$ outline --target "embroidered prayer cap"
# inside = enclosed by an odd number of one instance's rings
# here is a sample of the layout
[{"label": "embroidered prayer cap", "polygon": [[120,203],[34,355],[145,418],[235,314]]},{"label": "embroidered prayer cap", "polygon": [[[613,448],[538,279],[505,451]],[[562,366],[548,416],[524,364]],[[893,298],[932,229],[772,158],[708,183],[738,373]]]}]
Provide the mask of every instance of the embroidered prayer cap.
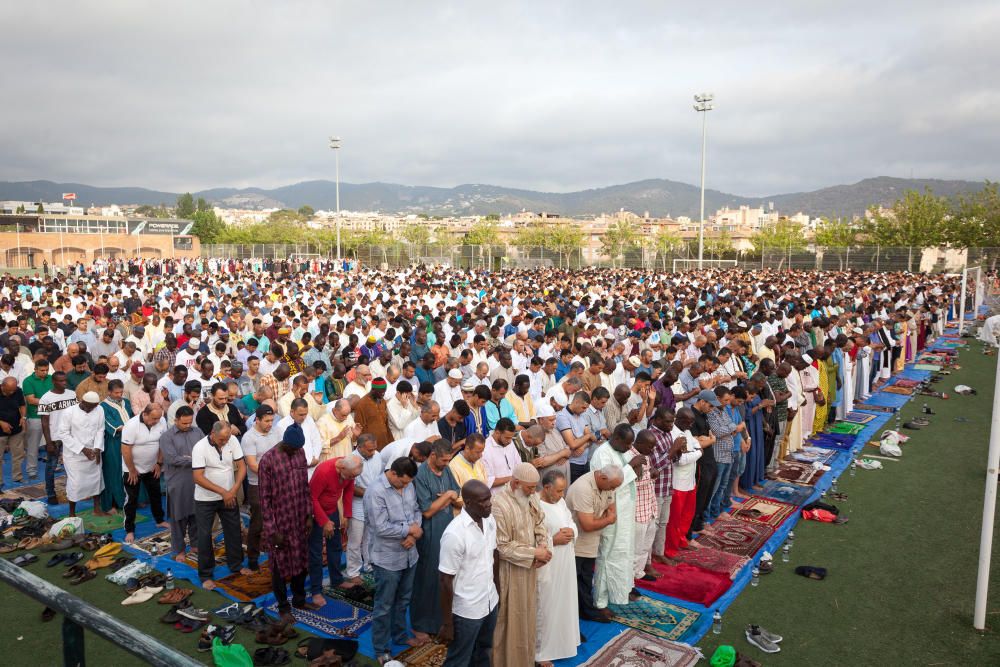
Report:
[{"label": "embroidered prayer cap", "polygon": [[516,465],[513,470],[512,473],[513,478],[519,481],[531,484],[536,484],[541,480],[537,469],[530,463],[523,462]]}]

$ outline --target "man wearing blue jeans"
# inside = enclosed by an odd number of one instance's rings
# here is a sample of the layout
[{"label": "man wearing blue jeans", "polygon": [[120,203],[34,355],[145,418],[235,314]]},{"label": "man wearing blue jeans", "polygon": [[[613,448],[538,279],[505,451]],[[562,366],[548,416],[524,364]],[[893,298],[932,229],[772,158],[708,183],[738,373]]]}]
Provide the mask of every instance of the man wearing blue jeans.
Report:
[{"label": "man wearing blue jeans", "polygon": [[406,636],[406,611],[409,606],[418,555],[415,545],[422,534],[420,512],[412,482],[417,473],[416,464],[409,458],[399,458],[365,491],[364,508],[370,535],[369,551],[375,579],[372,640],[375,653],[381,665],[390,660],[393,643],[420,644],[417,640]]},{"label": "man wearing blue jeans", "polygon": [[439,640],[449,643],[447,655],[443,667],[489,667],[493,644],[493,637],[498,616],[499,598],[493,563],[493,555],[496,548],[496,523],[492,515],[492,495],[490,489],[479,480],[469,480],[462,488],[463,510],[449,525],[442,536],[439,568],[442,612],[442,626],[438,636]]},{"label": "man wearing blue jeans", "polygon": [[[730,473],[735,459],[734,448],[739,448],[734,445],[735,436],[745,430],[745,424],[736,425],[729,416],[725,409],[730,403],[732,396],[729,389],[720,385],[711,392],[706,390],[699,394],[699,399],[705,394],[705,399],[711,406],[711,410],[707,415],[709,426],[717,440],[714,446],[717,470],[709,500],[704,512],[703,520],[706,522],[715,520],[722,511],[721,502],[727,486],[730,482]],[[708,394],[714,394],[715,402],[709,400]]]}]

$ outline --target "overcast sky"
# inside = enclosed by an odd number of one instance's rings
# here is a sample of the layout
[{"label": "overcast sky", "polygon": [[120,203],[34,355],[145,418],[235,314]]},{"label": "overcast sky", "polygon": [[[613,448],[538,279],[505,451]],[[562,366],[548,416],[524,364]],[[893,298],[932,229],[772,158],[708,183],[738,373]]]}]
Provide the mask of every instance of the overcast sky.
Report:
[{"label": "overcast sky", "polygon": [[915,0],[770,2],[513,2],[373,2],[82,1],[6,2],[0,6],[2,104],[0,180],[43,179],[176,190],[229,186],[272,186],[335,176],[328,135],[342,136],[341,177],[346,182],[383,181],[419,185],[491,184],[563,192],[657,177],[698,184],[702,122],[691,106],[694,92],[713,91],[717,108],[708,115],[708,187],[749,196],[808,190],[878,175],[1000,180],[1000,1]]}]

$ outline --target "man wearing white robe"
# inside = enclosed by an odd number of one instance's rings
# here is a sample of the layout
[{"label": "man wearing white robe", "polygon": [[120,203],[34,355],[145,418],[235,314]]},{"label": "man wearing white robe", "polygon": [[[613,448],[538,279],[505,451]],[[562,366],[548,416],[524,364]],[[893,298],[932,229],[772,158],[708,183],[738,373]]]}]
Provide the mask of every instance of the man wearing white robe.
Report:
[{"label": "man wearing white robe", "polygon": [[69,516],[75,516],[77,502],[94,499],[95,507],[99,509],[98,497],[104,487],[101,463],[101,458],[104,447],[104,412],[96,409],[100,402],[100,396],[95,392],[86,392],[78,404],[66,410],[59,420],[53,440],[62,442],[64,466],[67,474],[66,492],[69,503]]},{"label": "man wearing white robe", "polygon": [[626,423],[616,426],[609,441],[601,445],[593,454],[590,463],[590,471],[596,471],[611,465],[621,467],[625,478],[615,493],[617,521],[602,531],[594,584],[594,605],[599,609],[607,608],[608,604],[624,605],[630,601],[630,594],[633,590],[634,539],[637,468],[641,471],[643,457],[633,457],[630,450],[634,437],[634,430]]},{"label": "man wearing white robe", "polygon": [[542,477],[540,501],[545,517],[545,526],[552,544],[552,560],[538,571],[537,582],[537,632],[535,662],[550,666],[552,661],[576,656],[580,638],[580,634],[576,588],[576,572],[574,546],[577,534],[576,524],[563,496],[567,490],[568,479],[561,470],[551,470]]}]

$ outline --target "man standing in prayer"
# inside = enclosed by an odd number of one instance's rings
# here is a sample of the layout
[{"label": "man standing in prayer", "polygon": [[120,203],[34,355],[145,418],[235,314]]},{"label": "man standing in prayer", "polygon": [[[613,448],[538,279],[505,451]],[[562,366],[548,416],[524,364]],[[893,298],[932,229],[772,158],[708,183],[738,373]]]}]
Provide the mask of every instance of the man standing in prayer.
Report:
[{"label": "man standing in prayer", "polygon": [[485,439],[479,432],[468,434],[465,440],[464,448],[452,458],[449,467],[457,483],[462,487],[471,479],[476,479],[491,487],[493,482],[492,477],[487,471],[482,459],[485,448]]},{"label": "man standing in prayer", "polygon": [[607,623],[611,620],[612,612],[604,607],[599,609],[594,605],[593,592],[594,573],[602,531],[616,522],[615,491],[622,483],[623,471],[614,465],[585,474],[571,484],[566,500],[578,529],[575,545],[575,562],[579,616],[581,619]]},{"label": "man standing in prayer", "polygon": [[416,638],[421,641],[427,641],[441,626],[442,622],[440,589],[437,574],[440,560],[441,538],[455,515],[455,511],[461,509],[460,490],[448,466],[453,456],[450,441],[438,438],[433,444],[431,452],[426,461],[419,466],[414,485],[417,500],[423,519],[422,524],[423,534],[417,541],[418,561],[414,584],[413,599],[418,602],[410,607],[410,619]]},{"label": "man standing in prayer", "polygon": [[389,425],[387,404],[384,397],[387,386],[386,380],[380,377],[373,380],[371,386],[371,390],[359,400],[354,409],[356,423],[361,426],[362,432],[371,434],[375,436],[379,452],[393,440]]},{"label": "man standing in prayer", "polygon": [[367,488],[376,482],[383,472],[384,468],[380,454],[376,447],[376,440],[372,434],[363,434],[358,437],[356,449],[351,455],[361,463],[362,473],[355,479],[352,501],[352,517],[348,523],[347,558],[345,577],[342,587],[349,588],[362,584],[361,571],[370,567],[367,545],[369,540],[364,505],[364,496]]},{"label": "man standing in prayer", "polygon": [[514,468],[511,482],[494,496],[494,513],[497,524],[497,551],[499,558],[499,591],[501,602],[496,631],[496,638],[493,656],[493,667],[522,667],[533,665],[536,647],[537,604],[537,568],[545,566],[552,559],[544,516],[536,492],[540,477],[536,469],[529,463],[519,463]]},{"label": "man standing in prayer", "polygon": [[374,601],[372,639],[374,650],[382,664],[390,659],[392,643],[406,643],[413,646],[420,645],[420,641],[414,638],[406,640],[406,611],[409,607],[418,557],[416,542],[422,535],[421,518],[412,481],[417,473],[416,463],[407,458],[400,458],[366,490],[364,497],[365,513],[370,533],[370,552],[376,584]]},{"label": "man standing in prayer", "polygon": [[177,562],[184,562],[186,554],[185,537],[187,535],[188,545],[194,550],[197,546],[197,527],[194,498],[195,493],[192,466],[192,453],[195,445],[204,437],[199,429],[194,426],[194,411],[190,406],[184,405],[177,409],[174,424],[165,431],[160,439],[160,450],[163,458],[167,492],[167,505],[171,538],[171,547]]},{"label": "man standing in prayer", "polygon": [[263,542],[267,547],[272,578],[272,586],[282,621],[289,625],[295,623],[287,596],[286,579],[290,580],[292,595],[291,605],[301,609],[312,608],[306,603],[305,580],[309,560],[307,537],[313,526],[312,505],[310,498],[306,459],[302,449],[306,441],[300,426],[294,424],[285,429],[280,444],[262,453],[257,468],[257,484],[263,519]]},{"label": "man standing in prayer", "polygon": [[[356,457],[342,457],[327,460],[319,464],[309,482],[314,520],[312,530],[308,540],[310,590],[313,605],[318,609],[327,602],[322,594],[324,550],[326,555],[330,585],[337,588],[343,581],[340,564],[343,551],[342,540],[342,527],[351,519],[353,507],[354,481],[362,472],[363,467]],[[341,516],[341,505],[343,509],[343,520]]]},{"label": "man standing in prayer", "polygon": [[247,502],[250,508],[250,521],[247,538],[247,549],[248,567],[255,571],[259,569],[259,558],[263,525],[263,517],[259,494],[258,469],[261,457],[281,441],[282,433],[274,428],[275,411],[270,405],[261,405],[256,409],[254,422],[243,437],[241,444],[247,467]]},{"label": "man standing in prayer", "polygon": [[658,501],[651,475],[651,467],[648,463],[658,443],[651,430],[645,429],[637,433],[631,450],[633,458],[641,457],[646,459],[648,465],[643,465],[636,483],[634,566],[633,570],[634,578],[639,579],[648,576],[659,579],[660,573],[651,566],[651,554],[653,543],[658,527]]},{"label": "man standing in prayer", "polygon": [[130,544],[134,542],[135,520],[139,499],[140,483],[145,489],[152,514],[158,526],[166,528],[160,489],[160,479],[162,464],[162,458],[159,447],[159,439],[166,430],[162,407],[157,404],[149,403],[141,412],[126,423],[122,433],[122,460],[125,495],[124,511],[125,517],[125,542]]},{"label": "man standing in prayer", "polygon": [[103,481],[101,463],[105,435],[103,411],[97,409],[101,399],[97,392],[91,391],[83,393],[78,404],[68,409],[58,422],[54,439],[62,442],[64,450],[63,459],[67,477],[66,491],[69,504],[69,516],[76,516],[76,503],[86,500],[93,500],[95,515],[99,507],[99,497],[103,487]]},{"label": "man standing in prayer", "polygon": [[598,470],[610,465],[618,466],[622,469],[624,477],[622,484],[616,489],[615,498],[617,521],[602,532],[594,585],[596,607],[604,609],[609,604],[623,605],[628,603],[633,589],[633,578],[635,515],[637,494],[636,483],[645,462],[645,457],[631,455],[630,450],[634,437],[634,432],[628,423],[619,423],[614,429],[610,440],[599,447],[591,458],[591,471]]},{"label": "man standing in prayer", "polygon": [[578,608],[576,602],[576,577],[574,547],[577,531],[572,514],[563,497],[567,489],[568,479],[560,470],[551,470],[543,477],[540,504],[545,517],[545,527],[553,546],[551,561],[538,572],[538,606],[536,647],[535,660],[544,667],[552,667],[552,661],[576,656],[580,638]]},{"label": "man standing in prayer", "polygon": [[497,546],[497,526],[492,514],[492,494],[488,486],[478,480],[471,480],[462,487],[463,509],[442,535],[439,571],[442,623],[437,639],[449,644],[444,667],[489,667],[499,606],[497,570],[494,566],[494,556]]},{"label": "man standing in prayer", "polygon": [[66,373],[57,370],[51,376],[52,388],[42,396],[38,406],[38,413],[45,445],[47,462],[45,469],[45,484],[48,504],[52,505],[59,504],[59,499],[56,493],[55,480],[56,465],[62,455],[62,444],[56,439],[55,435],[59,421],[69,408],[77,404],[76,393],[67,389]]},{"label": "man standing in prayer", "polygon": [[217,515],[222,526],[227,564],[231,573],[252,574],[251,569],[243,567],[242,527],[237,494],[245,477],[246,469],[242,450],[228,422],[217,421],[212,427],[211,432],[199,441],[192,450],[192,466],[195,489],[194,493],[196,518],[198,525],[198,573],[205,590],[213,590],[218,586],[212,578],[215,567],[214,545],[212,537],[212,526]]}]

